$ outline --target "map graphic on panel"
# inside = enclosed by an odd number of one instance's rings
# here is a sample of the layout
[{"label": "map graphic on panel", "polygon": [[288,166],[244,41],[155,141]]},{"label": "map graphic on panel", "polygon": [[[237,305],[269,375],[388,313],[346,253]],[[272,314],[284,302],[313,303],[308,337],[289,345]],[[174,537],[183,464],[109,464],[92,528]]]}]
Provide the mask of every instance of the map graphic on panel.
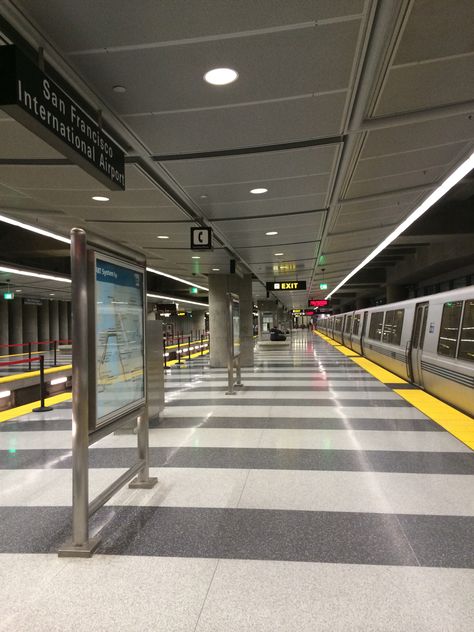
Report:
[{"label": "map graphic on panel", "polygon": [[97,420],[141,400],[144,396],[144,347],[143,324],[143,275],[133,269],[104,260],[96,259],[96,338]]}]

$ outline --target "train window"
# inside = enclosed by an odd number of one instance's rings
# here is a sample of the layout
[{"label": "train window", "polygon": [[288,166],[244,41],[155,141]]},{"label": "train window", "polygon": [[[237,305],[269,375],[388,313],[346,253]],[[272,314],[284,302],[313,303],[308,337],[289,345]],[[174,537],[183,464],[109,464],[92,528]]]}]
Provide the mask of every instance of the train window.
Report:
[{"label": "train window", "polygon": [[456,349],[459,330],[462,307],[462,301],[452,301],[444,304],[440,329],[440,333],[437,350],[438,354],[454,358],[456,354]]},{"label": "train window", "polygon": [[360,314],[356,314],[354,317],[353,329],[353,333],[354,335],[358,335],[359,332],[360,320],[361,317]]},{"label": "train window", "polygon": [[461,330],[460,346],[459,347],[458,358],[464,360],[474,362],[474,299],[465,302],[464,312]]},{"label": "train window", "polygon": [[368,337],[375,340],[381,340],[384,311],[379,312],[375,312],[371,314],[371,317]]},{"label": "train window", "polygon": [[404,314],[404,309],[395,310],[387,311],[385,318],[383,330],[383,342],[390,344],[400,345]]},{"label": "train window", "polygon": [[350,333],[351,329],[352,315],[350,315],[346,317],[345,329],[345,333],[348,334]]}]

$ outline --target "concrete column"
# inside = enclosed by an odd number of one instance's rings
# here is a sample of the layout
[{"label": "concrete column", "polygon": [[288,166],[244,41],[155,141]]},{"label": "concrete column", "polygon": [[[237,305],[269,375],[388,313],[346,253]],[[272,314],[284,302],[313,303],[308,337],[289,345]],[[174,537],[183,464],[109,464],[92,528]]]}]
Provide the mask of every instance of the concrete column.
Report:
[{"label": "concrete column", "polygon": [[[49,309],[49,305],[48,301],[43,301],[42,305],[38,309],[38,321],[39,341],[46,341],[50,340],[50,328]],[[45,350],[48,348],[42,345],[41,350]]]},{"label": "concrete column", "polygon": [[59,338],[62,340],[67,340],[69,337],[68,325],[67,302],[63,301],[59,301]]},{"label": "concrete column", "polygon": [[49,300],[49,318],[50,336],[52,340],[58,340],[60,336],[59,335],[59,308],[57,300]]},{"label": "concrete column", "polygon": [[[32,342],[38,340],[38,322],[37,305],[30,305],[23,303],[23,342]],[[37,351],[37,345],[32,345],[32,351]]]},{"label": "concrete column", "polygon": [[[4,345],[9,344],[9,337],[8,314],[8,302],[4,300],[1,300],[0,305],[0,344]],[[7,349],[3,349],[0,351],[0,355],[7,355]]]},{"label": "concrete column", "polygon": [[227,293],[233,291],[234,278],[229,275],[224,275],[212,274],[208,276],[209,282],[209,316],[211,344],[210,355],[210,366],[214,368],[223,367],[227,367],[228,355],[228,335],[227,331],[228,323],[228,308]]},{"label": "concrete column", "polygon": [[241,357],[241,366],[250,367],[254,366],[254,351],[253,328],[253,309],[252,286],[252,279],[251,275],[245,275],[240,278],[239,288],[240,310],[240,339],[241,345],[240,349]]},{"label": "concrete column", "polygon": [[402,301],[408,298],[408,293],[407,288],[401,285],[388,284],[386,287],[386,304]]},{"label": "concrete column", "polygon": [[23,304],[22,299],[15,299],[9,302],[9,336],[10,344],[23,343]]}]

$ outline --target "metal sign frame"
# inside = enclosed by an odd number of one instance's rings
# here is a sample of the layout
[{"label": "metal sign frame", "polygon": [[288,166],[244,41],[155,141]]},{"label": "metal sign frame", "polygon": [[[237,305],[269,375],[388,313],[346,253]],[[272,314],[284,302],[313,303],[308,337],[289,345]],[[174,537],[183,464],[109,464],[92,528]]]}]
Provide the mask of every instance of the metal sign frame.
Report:
[{"label": "metal sign frame", "polygon": [[[72,469],[73,473],[72,494],[72,539],[64,544],[58,551],[59,557],[91,557],[100,542],[100,537],[89,538],[89,518],[101,507],[122,487],[136,476],[129,486],[135,488],[151,488],[157,483],[157,479],[149,476],[149,446],[148,407],[146,389],[144,399],[133,410],[123,412],[98,428],[95,419],[90,422],[90,415],[94,413],[90,405],[91,395],[96,389],[95,374],[95,318],[91,318],[91,303],[95,311],[94,294],[91,290],[92,266],[95,278],[95,253],[105,254],[146,271],[146,260],[141,254],[97,236],[93,236],[78,228],[72,228],[71,233],[72,318],[72,362],[73,366],[72,387]],[[124,473],[89,503],[89,446],[121,426],[137,419],[137,436],[138,460]],[[144,329],[144,378],[146,384],[146,329]],[[146,312],[146,274],[144,274],[143,290],[145,298],[142,311]]]},{"label": "metal sign frame", "polygon": [[[212,250],[212,228],[208,227],[191,227],[190,231],[191,247],[192,250]],[[200,239],[195,236],[201,234],[207,234],[207,240],[204,242]]]},{"label": "metal sign frame", "polygon": [[290,281],[280,281],[266,282],[266,290],[270,292],[277,291],[277,292],[282,291],[284,292],[289,291],[297,291],[306,290],[306,280],[300,280],[302,281],[295,280]]},{"label": "metal sign frame", "polygon": [[[228,292],[227,295],[227,341],[228,345],[227,349],[228,361],[228,389],[226,393],[228,395],[235,395],[236,393],[234,389],[235,387],[239,388],[243,386],[241,379],[241,357],[240,352],[236,354],[235,351],[233,322],[234,314],[234,305],[236,302],[240,305],[239,296],[236,294]],[[236,370],[236,378],[234,381],[234,366]],[[239,329],[240,327],[240,313],[239,315]]]}]

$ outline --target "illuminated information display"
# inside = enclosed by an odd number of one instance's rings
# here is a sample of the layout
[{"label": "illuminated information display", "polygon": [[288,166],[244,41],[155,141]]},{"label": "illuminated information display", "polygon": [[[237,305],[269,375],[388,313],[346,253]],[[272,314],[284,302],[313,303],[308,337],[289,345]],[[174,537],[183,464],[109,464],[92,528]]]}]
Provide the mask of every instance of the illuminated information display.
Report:
[{"label": "illuminated information display", "polygon": [[311,307],[324,307],[328,305],[328,301],[323,299],[320,300],[316,299],[310,299],[308,302],[308,306]]},{"label": "illuminated information display", "polygon": [[96,397],[97,419],[99,424],[107,422],[112,417],[125,413],[128,409],[132,410],[143,401],[145,396],[144,373],[144,330],[143,273],[136,267],[116,263],[114,259],[101,256],[96,258],[95,284],[96,312]]},{"label": "illuminated information display", "polygon": [[279,282],[266,282],[266,291],[289,291],[306,290],[306,281],[284,281]]}]

